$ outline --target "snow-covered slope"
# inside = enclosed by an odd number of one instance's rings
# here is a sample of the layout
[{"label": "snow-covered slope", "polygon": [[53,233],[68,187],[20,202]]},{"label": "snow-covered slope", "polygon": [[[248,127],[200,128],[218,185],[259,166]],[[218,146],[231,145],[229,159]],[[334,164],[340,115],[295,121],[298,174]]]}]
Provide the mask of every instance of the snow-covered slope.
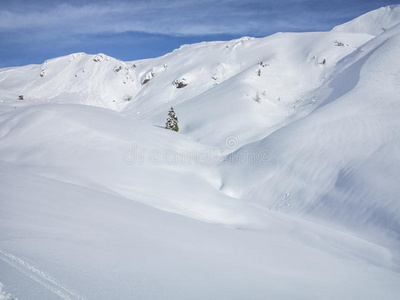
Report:
[{"label": "snow-covered slope", "polygon": [[382,7],[376,10],[367,13],[361,16],[346,23],[340,25],[333,28],[333,31],[343,32],[364,33],[374,35],[376,36],[396,25],[400,23],[400,5],[389,5],[391,6]]},{"label": "snow-covered slope", "polygon": [[[329,75],[338,61],[356,49],[372,37],[368,35],[341,33],[304,33],[302,34],[278,34],[261,39],[244,38],[228,42],[204,43],[184,46],[170,54],[157,59],[135,63],[138,77],[142,78],[152,70],[154,75],[127,108],[125,114],[138,114],[143,118],[149,119],[155,124],[164,125],[166,112],[173,104],[180,120],[181,132],[198,141],[224,148],[226,138],[232,135],[236,136],[241,145],[252,139],[263,136],[286,123],[297,112],[296,107],[305,104],[312,104],[313,92]],[[187,86],[179,89],[172,83],[182,78],[186,80]],[[346,46],[337,46],[337,41],[342,41]]]},{"label": "snow-covered slope", "polygon": [[[343,299],[397,299],[400,292],[400,203],[398,199],[400,176],[400,66],[397,58],[400,46],[400,24],[389,27],[379,35],[373,32],[352,33],[350,29],[313,33],[283,33],[260,39],[244,38],[228,42],[212,42],[186,45],[163,57],[124,63],[105,55],[74,54],[50,60],[41,65],[0,69],[0,298],[11,299]],[[394,17],[397,7],[363,20],[369,29]],[[163,129],[170,106],[174,106],[181,130],[177,133]]]},{"label": "snow-covered slope", "polygon": [[[385,299],[396,299],[400,290],[398,284],[398,274],[392,272],[390,252],[385,248],[302,221],[271,213],[265,217],[265,230],[237,230],[214,224],[199,222],[189,218],[165,212],[100,190],[36,175],[34,171],[1,162],[1,181],[2,201],[6,197],[8,203],[2,203],[1,210],[0,276],[5,292],[19,299],[202,299],[263,299],[267,297],[283,299],[375,299],[381,297]],[[189,185],[191,181],[181,181],[182,185]],[[169,189],[169,194],[173,194],[175,190]]]},{"label": "snow-covered slope", "polygon": [[[22,106],[37,103],[74,103],[94,105],[119,111],[124,110],[125,115],[145,120],[150,120],[154,125],[164,126],[166,113],[172,105],[176,108],[180,122],[181,132],[200,142],[224,148],[226,138],[234,134],[241,145],[265,135],[295,119],[300,105],[311,104],[314,98],[313,91],[330,76],[339,60],[354,51],[373,36],[361,34],[325,32],[323,33],[277,34],[263,39],[243,38],[227,42],[210,42],[184,46],[160,58],[124,63],[102,54],[90,55],[80,53],[50,60],[41,65],[35,65],[19,68],[7,68],[0,71],[1,92],[0,99],[9,105]],[[23,101],[18,100],[19,95],[24,97]],[[338,47],[339,42],[344,44]]]},{"label": "snow-covered slope", "polygon": [[91,55],[83,53],[77,53],[66,56],[48,60],[40,65],[31,65],[24,67],[10,68],[0,69],[0,76],[1,90],[0,98],[5,103],[12,103],[19,99],[20,95],[28,104],[53,103],[74,103],[85,104],[108,108],[119,111],[123,109],[128,102],[130,96],[136,92],[137,88],[137,84],[126,63],[103,54]]},{"label": "snow-covered slope", "polygon": [[[196,143],[185,137],[123,116],[112,111],[87,106],[65,105],[42,105],[13,110],[0,116],[1,129],[0,133],[1,141],[0,151],[2,160],[18,166],[29,167],[38,175],[133,199],[169,211],[178,213],[205,221],[235,225],[237,220],[239,226],[242,220],[251,220],[255,215],[247,216],[243,202],[225,195],[218,190],[219,180],[214,169],[197,162],[197,157],[209,152],[211,161],[218,161],[218,153],[214,153],[213,148]],[[195,195],[190,195],[194,185],[198,190]],[[169,195],[168,190],[176,191]]]},{"label": "snow-covered slope", "polygon": [[[371,234],[376,239],[388,237],[390,241],[399,241],[400,215],[399,189],[400,169],[400,105],[398,101],[400,93],[400,65],[397,59],[400,42],[400,24],[364,45],[358,50],[341,61],[332,77],[317,90],[315,104],[318,108],[311,114],[276,131],[264,139],[245,146],[231,155],[227,160],[224,188],[227,194],[253,202],[269,208],[314,217],[323,222],[333,222],[338,226],[363,234]],[[232,168],[230,161],[239,162],[243,153],[249,153],[259,158],[264,151],[269,151],[263,164],[241,164]]]}]

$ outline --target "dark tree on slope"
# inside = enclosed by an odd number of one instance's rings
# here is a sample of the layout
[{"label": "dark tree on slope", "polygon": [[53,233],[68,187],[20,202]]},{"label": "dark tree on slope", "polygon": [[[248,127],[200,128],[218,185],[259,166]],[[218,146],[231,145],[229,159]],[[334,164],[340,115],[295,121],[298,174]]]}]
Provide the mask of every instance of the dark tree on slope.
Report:
[{"label": "dark tree on slope", "polygon": [[171,107],[170,111],[169,111],[167,120],[165,128],[171,130],[178,132],[179,131],[178,122],[178,118],[177,118],[173,109],[173,107]]}]

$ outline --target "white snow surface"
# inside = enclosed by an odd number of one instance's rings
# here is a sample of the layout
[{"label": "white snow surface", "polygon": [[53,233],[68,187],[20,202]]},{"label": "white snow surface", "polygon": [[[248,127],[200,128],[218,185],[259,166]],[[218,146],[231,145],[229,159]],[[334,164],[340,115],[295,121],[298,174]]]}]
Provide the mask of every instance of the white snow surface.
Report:
[{"label": "white snow surface", "polygon": [[389,5],[375,10],[367,13],[361,16],[350,21],[340,25],[333,28],[333,31],[348,32],[359,33],[363,33],[370,34],[376,36],[398,24],[400,19],[400,5]]},{"label": "white snow surface", "polygon": [[4,101],[15,99],[20,95],[30,104],[53,103],[76,103],[104,107],[119,111],[125,107],[127,103],[125,96],[134,94],[137,88],[137,84],[133,77],[127,64],[104,54],[90,55],[83,53],[77,53],[53,59],[47,60],[42,65],[30,65],[23,67],[1,69],[0,77],[2,97]]},{"label": "white snow surface", "polygon": [[[210,42],[184,46],[162,57],[124,63],[104,54],[92,55],[78,53],[46,61],[42,64],[0,69],[0,299],[336,299],[397,299],[400,292],[400,101],[400,25],[395,24],[398,5],[372,12],[327,32],[305,33],[282,33],[259,39],[246,37],[228,42]],[[171,105],[179,120],[180,131],[176,133],[163,128]],[[355,30],[354,24],[362,24],[363,30]],[[386,25],[383,32],[371,30]]]},{"label": "white snow surface", "polygon": [[0,299],[3,300],[19,300],[16,298],[12,297],[12,295],[11,294],[4,291],[4,286],[0,281]]}]

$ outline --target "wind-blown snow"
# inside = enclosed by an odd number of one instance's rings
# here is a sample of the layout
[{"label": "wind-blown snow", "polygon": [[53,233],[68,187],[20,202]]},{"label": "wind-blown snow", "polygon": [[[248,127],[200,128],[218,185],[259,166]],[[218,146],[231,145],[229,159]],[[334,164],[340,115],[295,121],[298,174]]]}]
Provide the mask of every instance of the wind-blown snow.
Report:
[{"label": "wind-blown snow", "polygon": [[[391,26],[380,34],[372,32],[351,33],[351,25],[343,25],[330,32],[276,34],[262,39],[244,38],[227,42],[210,42],[184,46],[162,57],[123,63],[104,54],[92,55],[80,53],[50,60],[41,65],[0,69],[0,299],[379,299],[397,299],[400,292],[400,204],[398,200],[400,176],[400,67],[398,57],[400,46],[400,25],[394,24],[397,6],[382,9],[354,20],[374,28],[390,21]],[[163,129],[171,105],[179,120],[180,133]]]}]

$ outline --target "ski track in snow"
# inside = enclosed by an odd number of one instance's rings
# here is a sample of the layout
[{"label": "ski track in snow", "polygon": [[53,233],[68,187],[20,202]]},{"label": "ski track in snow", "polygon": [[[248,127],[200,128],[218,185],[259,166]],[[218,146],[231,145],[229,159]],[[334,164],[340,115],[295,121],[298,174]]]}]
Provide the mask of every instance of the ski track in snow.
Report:
[{"label": "ski track in snow", "polygon": [[3,250],[0,250],[0,259],[24,274],[61,298],[65,300],[85,300],[81,296],[67,288],[66,286],[58,282],[48,274],[41,270],[31,265],[22,259],[18,257]]}]

